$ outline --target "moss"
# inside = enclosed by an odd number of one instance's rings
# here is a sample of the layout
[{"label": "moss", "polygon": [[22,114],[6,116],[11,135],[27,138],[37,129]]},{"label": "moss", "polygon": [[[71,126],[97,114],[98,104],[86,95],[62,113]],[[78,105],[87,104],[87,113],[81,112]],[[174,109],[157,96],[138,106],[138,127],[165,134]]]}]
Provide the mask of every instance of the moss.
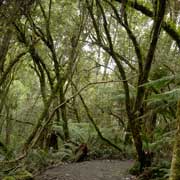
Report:
[{"label": "moss", "polygon": [[2,179],[3,180],[16,180],[15,177],[11,176],[7,176]]},{"label": "moss", "polygon": [[175,137],[175,143],[173,151],[173,156],[171,165],[171,169],[170,176],[169,180],[179,180],[180,178],[180,100],[178,101],[177,110],[177,124],[178,122],[177,126],[178,125],[177,129],[177,133]]},{"label": "moss", "polygon": [[16,180],[33,180],[33,175],[29,172],[26,170],[20,170],[22,171],[16,172],[18,173],[14,176]]},{"label": "moss", "polygon": [[179,180],[180,176],[180,146],[179,148],[180,144],[180,140],[178,140],[180,137],[180,136],[178,137],[177,135],[176,143],[174,147],[174,151],[173,156],[171,167],[171,173],[170,180]]},{"label": "moss", "polygon": [[22,169],[18,171],[14,174],[16,175],[10,176],[6,176],[1,180],[33,180],[33,175],[29,172],[26,170],[22,170]]}]

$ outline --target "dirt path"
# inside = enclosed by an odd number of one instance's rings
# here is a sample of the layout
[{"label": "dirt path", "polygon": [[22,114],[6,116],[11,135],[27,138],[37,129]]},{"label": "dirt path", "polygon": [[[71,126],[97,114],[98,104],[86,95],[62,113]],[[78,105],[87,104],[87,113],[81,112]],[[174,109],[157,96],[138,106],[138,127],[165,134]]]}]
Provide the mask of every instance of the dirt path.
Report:
[{"label": "dirt path", "polygon": [[47,170],[41,174],[35,177],[35,180],[133,180],[133,177],[127,174],[127,170],[131,167],[133,162],[132,161],[128,161],[108,160],[97,160],[93,161],[87,161],[79,163],[66,164],[55,167]]}]

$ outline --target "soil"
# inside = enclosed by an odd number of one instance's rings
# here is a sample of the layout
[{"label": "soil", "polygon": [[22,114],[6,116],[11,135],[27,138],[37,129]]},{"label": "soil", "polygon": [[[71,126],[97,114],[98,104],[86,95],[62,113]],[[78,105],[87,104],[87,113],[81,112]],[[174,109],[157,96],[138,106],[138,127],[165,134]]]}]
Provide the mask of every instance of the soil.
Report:
[{"label": "soil", "polygon": [[86,161],[79,163],[63,164],[56,167],[53,167],[48,169],[35,177],[35,180],[132,180],[136,179],[132,176],[128,174],[128,169],[132,166],[133,162],[134,161],[128,160],[128,161],[108,160],[94,160],[92,161]]}]

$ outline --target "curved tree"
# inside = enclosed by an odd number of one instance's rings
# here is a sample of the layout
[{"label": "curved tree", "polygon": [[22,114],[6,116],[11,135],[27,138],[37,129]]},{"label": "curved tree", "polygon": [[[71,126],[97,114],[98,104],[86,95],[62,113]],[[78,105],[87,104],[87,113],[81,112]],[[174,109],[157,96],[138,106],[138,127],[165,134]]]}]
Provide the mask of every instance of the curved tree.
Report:
[{"label": "curved tree", "polygon": [[[136,149],[138,155],[138,159],[141,165],[141,170],[146,166],[145,162],[149,155],[148,154],[146,158],[146,153],[144,152],[142,144],[140,119],[143,114],[143,105],[146,88],[142,85],[147,82],[151,68],[152,63],[156,48],[160,33],[163,20],[165,13],[166,4],[166,0],[159,1],[157,9],[157,14],[154,18],[154,23],[152,29],[152,37],[146,55],[142,54],[142,49],[129,25],[127,15],[128,17],[128,11],[127,13],[124,7],[123,13],[119,14],[117,8],[113,3],[109,1],[104,2],[109,5],[112,10],[114,16],[117,21],[126,31],[128,35],[131,40],[134,47],[138,63],[138,70],[137,89],[137,93],[134,101],[132,105],[130,99],[129,84],[127,79],[126,70],[123,65],[123,62],[121,56],[118,56],[116,50],[115,52],[115,47],[112,41],[112,34],[108,27],[109,27],[108,17],[102,2],[98,1],[92,1],[86,0],[87,8],[91,17],[94,28],[96,34],[95,43],[106,51],[114,60],[119,71],[120,76],[123,81],[124,91],[126,99],[125,101],[126,107],[127,116],[128,118]],[[97,9],[96,12],[98,12],[98,16],[101,16],[103,24],[101,28],[98,22],[98,17],[95,16],[95,9]]]}]

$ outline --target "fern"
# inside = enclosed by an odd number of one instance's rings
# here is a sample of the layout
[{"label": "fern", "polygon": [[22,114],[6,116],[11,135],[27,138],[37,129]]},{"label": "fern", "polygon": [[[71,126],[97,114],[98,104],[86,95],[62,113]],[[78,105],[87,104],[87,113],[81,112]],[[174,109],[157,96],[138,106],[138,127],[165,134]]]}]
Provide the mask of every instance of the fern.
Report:
[{"label": "fern", "polygon": [[158,89],[159,89],[166,86],[171,82],[174,80],[180,80],[180,76],[178,75],[175,76],[173,75],[169,76],[166,76],[156,80],[151,81],[147,83],[145,83],[142,85],[141,86],[149,88],[152,87]]},{"label": "fern", "polygon": [[149,101],[159,101],[157,100],[162,101],[162,100],[171,101],[177,101],[180,97],[180,88],[176,88],[178,89],[174,89],[170,91],[169,91],[159,94],[152,95],[148,100]]}]

